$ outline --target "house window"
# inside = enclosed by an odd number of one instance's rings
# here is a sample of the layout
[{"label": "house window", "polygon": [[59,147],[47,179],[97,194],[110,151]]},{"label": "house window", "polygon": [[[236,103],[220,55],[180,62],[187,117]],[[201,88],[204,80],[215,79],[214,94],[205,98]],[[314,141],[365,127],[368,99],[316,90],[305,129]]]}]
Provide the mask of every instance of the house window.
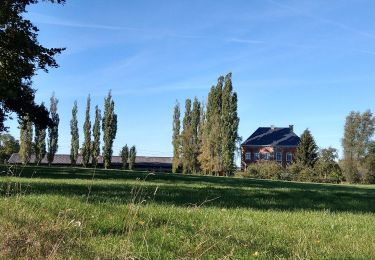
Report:
[{"label": "house window", "polygon": [[245,160],[251,160],[251,153],[250,152],[246,152],[245,155]]},{"label": "house window", "polygon": [[254,156],[254,160],[257,161],[259,160],[259,153],[255,153]]},{"label": "house window", "polygon": [[286,157],[287,162],[291,162],[293,158],[293,157],[292,153],[287,153],[287,159]]},{"label": "house window", "polygon": [[281,152],[277,152],[276,155],[276,161],[282,161],[282,153]]},{"label": "house window", "polygon": [[265,153],[264,154],[264,160],[269,160],[270,156],[271,155],[267,152]]}]

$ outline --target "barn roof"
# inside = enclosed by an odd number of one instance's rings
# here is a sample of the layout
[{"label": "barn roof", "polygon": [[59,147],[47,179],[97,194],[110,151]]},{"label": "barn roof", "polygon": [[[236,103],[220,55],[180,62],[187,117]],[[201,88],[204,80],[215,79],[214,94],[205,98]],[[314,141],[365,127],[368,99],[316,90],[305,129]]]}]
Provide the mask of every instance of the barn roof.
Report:
[{"label": "barn roof", "polygon": [[[137,164],[172,164],[172,158],[170,157],[155,157],[141,156],[137,156],[135,162]],[[69,165],[71,164],[70,155],[66,154],[56,154],[52,163],[52,164],[59,165]],[[13,153],[7,162],[11,163],[21,163],[21,159],[19,154],[17,153]],[[122,163],[121,158],[120,156],[112,156],[112,164],[120,164]],[[82,163],[82,157],[83,156],[79,155],[77,161],[77,165],[83,164]],[[42,161],[41,164],[48,164],[47,157],[45,156]],[[31,155],[30,163],[35,163],[35,155]],[[98,164],[102,164],[103,160],[102,156],[99,156],[98,160]]]},{"label": "barn roof", "polygon": [[298,146],[300,139],[293,131],[293,127],[292,126],[288,127],[259,127],[246,141],[242,143],[242,146],[294,146]]}]

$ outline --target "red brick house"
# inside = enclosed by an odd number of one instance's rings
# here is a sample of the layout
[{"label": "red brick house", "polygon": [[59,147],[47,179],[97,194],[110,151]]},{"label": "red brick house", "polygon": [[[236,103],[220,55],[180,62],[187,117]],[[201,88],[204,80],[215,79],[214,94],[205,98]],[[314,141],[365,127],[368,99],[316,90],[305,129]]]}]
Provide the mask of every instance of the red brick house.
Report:
[{"label": "red brick house", "polygon": [[293,161],[295,156],[296,151],[300,141],[300,138],[294,133],[293,128],[293,124],[288,127],[282,128],[272,126],[270,127],[261,127],[256,130],[246,141],[241,144],[241,169],[245,170],[249,164],[257,162],[261,160],[267,160],[280,162],[284,167]]}]

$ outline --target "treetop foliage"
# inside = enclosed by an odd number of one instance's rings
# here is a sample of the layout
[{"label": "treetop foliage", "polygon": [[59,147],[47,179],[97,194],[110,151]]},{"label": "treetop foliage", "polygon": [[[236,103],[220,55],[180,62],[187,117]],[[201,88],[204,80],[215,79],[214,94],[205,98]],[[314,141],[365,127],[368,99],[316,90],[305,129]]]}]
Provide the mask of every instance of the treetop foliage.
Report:
[{"label": "treetop foliage", "polygon": [[[29,120],[43,128],[51,125],[52,121],[49,117],[48,111],[43,104],[40,105],[35,103],[35,89],[32,88],[32,77],[36,74],[37,70],[42,70],[48,73],[48,68],[55,68],[59,66],[53,56],[62,52],[65,48],[46,48],[38,42],[38,28],[29,21],[23,17],[27,5],[39,3],[39,0],[2,0],[0,6],[0,132],[7,129],[4,125],[4,121],[8,118],[10,112],[14,112],[20,117],[28,116]],[[49,2],[63,4],[66,0],[49,0]]]}]

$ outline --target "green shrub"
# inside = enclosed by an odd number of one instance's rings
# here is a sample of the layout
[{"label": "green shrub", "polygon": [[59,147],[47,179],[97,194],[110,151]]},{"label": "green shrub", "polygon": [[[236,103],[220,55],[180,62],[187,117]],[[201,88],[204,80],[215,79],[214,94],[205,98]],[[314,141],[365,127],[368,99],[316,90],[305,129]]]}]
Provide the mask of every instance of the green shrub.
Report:
[{"label": "green shrub", "polygon": [[281,175],[285,173],[285,169],[281,164],[274,161],[260,161],[256,163],[249,165],[247,169],[245,177],[246,176],[255,178],[268,179],[272,179],[274,180],[281,179]]}]

